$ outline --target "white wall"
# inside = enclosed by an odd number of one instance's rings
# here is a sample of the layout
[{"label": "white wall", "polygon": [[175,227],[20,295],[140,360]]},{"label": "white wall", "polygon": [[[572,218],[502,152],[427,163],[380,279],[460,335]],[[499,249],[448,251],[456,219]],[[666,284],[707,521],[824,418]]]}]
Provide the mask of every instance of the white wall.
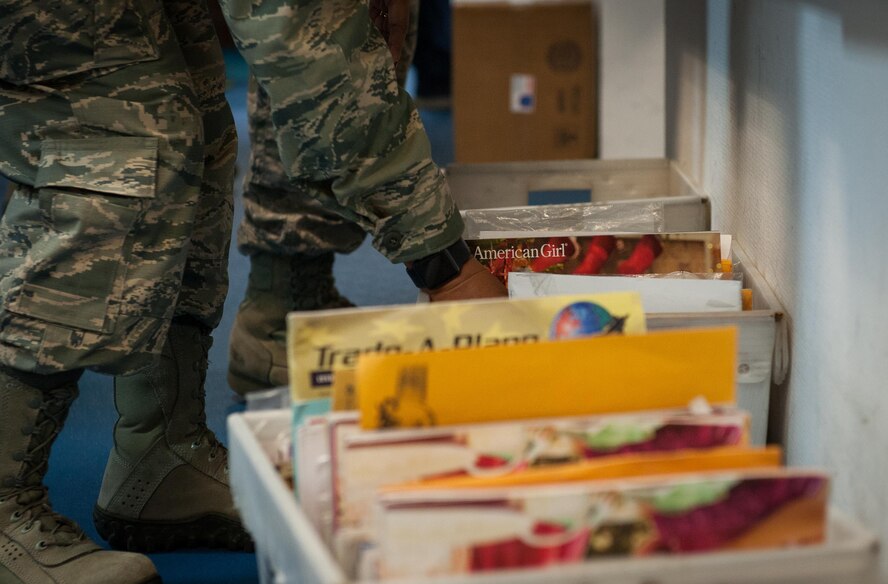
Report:
[{"label": "white wall", "polygon": [[600,157],[608,159],[631,158],[662,158],[665,154],[665,113],[664,96],[665,74],[664,0],[597,0],[600,17],[600,100],[599,104],[600,126]]},{"label": "white wall", "polygon": [[[791,317],[792,366],[785,399],[778,399],[771,435],[785,440],[790,464],[824,466],[834,474],[833,502],[869,524],[888,545],[888,260],[882,257],[888,237],[888,2],[879,0],[667,0],[668,150],[713,198],[713,226],[737,236]],[[888,576],[888,552],[882,552],[884,574]]]}]

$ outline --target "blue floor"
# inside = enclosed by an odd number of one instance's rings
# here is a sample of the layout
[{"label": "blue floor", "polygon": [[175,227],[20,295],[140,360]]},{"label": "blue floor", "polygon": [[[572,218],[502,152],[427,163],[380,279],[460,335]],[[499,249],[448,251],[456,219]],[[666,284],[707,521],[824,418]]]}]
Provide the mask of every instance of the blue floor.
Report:
[{"label": "blue floor", "polygon": [[[58,511],[77,521],[95,541],[101,542],[92,525],[91,512],[99,491],[106,458],[112,444],[111,430],[116,419],[110,378],[87,372],[80,384],[81,394],[53,451],[47,480],[54,505]],[[415,302],[416,291],[402,267],[390,264],[366,243],[355,253],[337,258],[335,272],[340,290],[359,306]],[[226,442],[225,416],[240,409],[226,383],[227,340],[237,306],[244,293],[249,266],[245,257],[232,250],[229,266],[231,283],[222,323],[214,333],[215,344],[210,354],[210,366],[207,377],[207,410],[209,425]],[[151,557],[160,572],[165,584],[252,584],[258,582],[254,554],[221,552],[155,554]],[[235,182],[236,224],[243,215],[240,200],[241,182],[248,154],[243,67],[233,58],[230,68],[229,98],[238,126],[240,145],[238,157],[238,175]],[[430,137],[435,158],[439,164],[447,164],[454,158],[450,113],[445,111],[421,112]]]}]

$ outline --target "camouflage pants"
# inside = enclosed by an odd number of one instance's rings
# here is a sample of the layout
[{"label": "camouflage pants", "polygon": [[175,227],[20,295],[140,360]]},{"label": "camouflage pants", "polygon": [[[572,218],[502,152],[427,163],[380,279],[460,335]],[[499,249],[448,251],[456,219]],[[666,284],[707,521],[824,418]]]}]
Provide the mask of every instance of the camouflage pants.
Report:
[{"label": "camouflage pants", "polygon": [[246,219],[239,231],[239,246],[247,253],[261,250],[284,254],[350,250],[358,245],[366,233],[371,233],[375,247],[393,262],[411,261],[442,249],[460,237],[463,227],[439,168],[431,161],[428,139],[411,100],[396,81],[393,62],[383,39],[370,21],[367,4],[359,0],[219,0],[233,36],[264,94],[257,94],[252,115],[254,148],[245,196]]},{"label": "camouflage pants", "polygon": [[[281,159],[272,120],[271,103],[266,93],[252,77],[249,83],[247,100],[250,147],[250,158],[243,189],[244,218],[239,226],[237,237],[239,250],[248,255],[258,252],[289,256],[297,254],[316,255],[332,252],[349,253],[361,244],[366,235],[361,226],[327,209],[323,201],[324,192],[316,193],[312,182],[288,178]],[[409,29],[396,72],[399,85],[403,87],[416,45],[419,14],[419,0],[411,0]]]},{"label": "camouflage pants", "polygon": [[13,182],[14,192],[0,224],[0,363],[25,371],[47,373],[84,367],[111,373],[128,373],[147,365],[161,348],[170,319],[184,316],[214,327],[218,323],[227,287],[227,260],[232,218],[231,191],[236,143],[232,118],[224,96],[224,67],[218,41],[202,0],[0,0],[0,172]]}]

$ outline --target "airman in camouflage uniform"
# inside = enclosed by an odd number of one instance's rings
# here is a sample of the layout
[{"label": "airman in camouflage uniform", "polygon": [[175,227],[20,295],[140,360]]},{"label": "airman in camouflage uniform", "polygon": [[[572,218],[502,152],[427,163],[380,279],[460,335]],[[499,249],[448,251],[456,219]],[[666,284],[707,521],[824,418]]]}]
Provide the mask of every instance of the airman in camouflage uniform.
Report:
[{"label": "airman in camouflage uniform", "polygon": [[[464,228],[442,174],[430,157],[430,146],[412,101],[398,84],[392,59],[377,28],[381,14],[374,14],[375,24],[370,22],[367,5],[353,0],[220,0],[233,36],[268,99],[271,120],[282,163],[278,169],[290,177],[290,191],[298,191],[300,203],[312,195],[328,213],[323,216],[309,212],[296,216],[296,229],[281,208],[280,184],[258,189],[260,202],[247,211],[253,215],[241,233],[241,245],[252,255],[250,280],[245,300],[241,304],[230,341],[229,383],[240,393],[287,383],[284,318],[288,311],[348,305],[332,287],[332,250],[319,254],[311,245],[353,249],[361,239],[355,226],[372,235],[374,247],[393,262],[409,263],[440,252],[458,240]],[[430,293],[432,301],[505,295],[505,289],[476,261],[470,258],[453,279]],[[309,219],[317,228],[299,230],[298,221]],[[406,74],[407,60],[401,58],[402,74]]]},{"label": "airman in camouflage uniform", "polygon": [[398,86],[392,62],[383,39],[370,20],[366,4],[352,0],[220,0],[230,29],[240,50],[270,100],[271,113],[284,172],[324,204],[324,208],[356,224],[373,236],[374,246],[394,263],[411,261],[439,251],[460,237],[463,226],[443,177],[431,159],[428,139],[409,96]]},{"label": "airman in camouflage uniform", "polygon": [[[303,255],[313,256],[328,252],[349,253],[360,245],[367,233],[360,226],[327,209],[321,200],[325,193],[315,191],[316,187],[313,183],[300,181],[298,177],[291,179],[285,172],[278,148],[275,129],[272,121],[270,100],[252,77],[248,87],[247,109],[249,121],[250,158],[244,182],[244,200],[245,216],[238,229],[238,249],[248,255],[263,252],[279,255]],[[415,44],[418,0],[411,0],[411,23],[401,60],[397,64],[396,72],[399,85],[403,88]]]},{"label": "airman in camouflage uniform", "polygon": [[[249,83],[247,103],[250,145],[250,158],[244,182],[244,218],[238,229],[238,249],[250,257],[252,270],[247,291],[236,318],[229,343],[229,384],[239,393],[287,384],[286,335],[285,315],[292,310],[314,310],[353,306],[349,300],[340,295],[335,285],[332,270],[335,253],[348,254],[358,247],[367,235],[363,227],[326,207],[325,194],[317,183],[288,176],[281,161],[269,97],[252,77]],[[403,88],[416,44],[419,9],[419,0],[409,0],[410,15],[405,41],[395,68],[398,83]]]},{"label": "airman in camouflage uniform", "polygon": [[[205,6],[201,0],[0,0],[0,171],[16,185],[0,226],[0,509],[0,547],[13,551],[0,557],[0,577],[4,582],[153,584],[160,581],[149,560],[138,555],[100,551],[74,523],[52,512],[43,482],[51,446],[77,393],[77,381],[84,368],[115,374],[115,401],[120,415],[95,514],[97,529],[114,547],[141,550],[210,545],[241,549],[250,547],[230,500],[225,451],[205,425],[203,385],[212,327],[217,324],[227,283],[225,269],[231,218],[231,186],[235,145],[233,125],[223,94],[223,59]],[[394,262],[408,262],[438,252],[458,239],[463,227],[438,168],[430,161],[428,141],[409,98],[398,88],[383,38],[371,25],[366,7],[357,0],[223,0],[222,4],[241,51],[269,98],[284,171],[310,184],[325,206],[372,233],[376,247]],[[443,292],[463,297],[485,289],[470,284],[480,272],[475,269]]]},{"label": "airman in camouflage uniform", "polygon": [[[408,263],[437,254],[460,239],[464,227],[439,168],[431,161],[429,143],[411,99],[398,84],[392,60],[378,26],[392,33],[401,22],[385,21],[382,10],[407,8],[405,4],[370,0],[376,11],[372,23],[367,4],[354,0],[219,0],[233,37],[268,100],[271,118],[283,173],[290,177],[292,189],[316,199],[327,212],[318,223],[319,214],[303,214],[302,219],[314,219],[319,227],[306,240],[317,245],[324,241],[316,235],[330,225],[336,229],[325,236],[350,250],[360,241],[355,225],[372,236],[374,246],[393,263]],[[246,251],[260,239],[272,248],[252,253],[249,287],[232,331],[228,382],[240,393],[287,383],[284,318],[288,311],[347,305],[332,286],[332,252],[288,250],[286,236],[293,235],[281,213],[263,216],[263,205],[252,206],[253,226],[268,218],[257,237],[242,232]],[[429,293],[434,300],[506,295],[504,289],[475,259],[469,259],[450,281]],[[273,192],[263,200],[280,205],[280,193]],[[404,75],[408,63],[401,59]]]},{"label": "airman in camouflage uniform", "polygon": [[0,225],[0,548],[0,581],[147,584],[161,581],[149,559],[134,553],[101,551],[74,523],[52,512],[43,482],[51,446],[77,393],[77,380],[84,367],[117,375],[115,400],[121,414],[97,512],[98,529],[116,548],[180,547],[196,534],[195,544],[247,548],[250,544],[231,503],[223,450],[203,420],[203,385],[210,330],[218,323],[227,286],[226,268],[232,217],[231,191],[236,144],[233,122],[224,95],[224,63],[205,3],[192,0],[0,0],[0,172],[11,180],[15,188]]},{"label": "airman in camouflage uniform", "polygon": [[[250,158],[244,182],[244,202],[245,216],[238,229],[238,248],[243,254],[269,253],[274,255],[291,256],[299,254],[314,256],[329,252],[348,253],[355,250],[367,235],[363,228],[326,208],[321,201],[325,193],[317,191],[317,184],[287,176],[279,153],[270,102],[265,91],[251,78],[249,83],[247,104],[250,138]],[[409,26],[401,57],[396,66],[397,79],[400,86],[404,85],[416,42],[419,4],[418,0],[411,0]]]},{"label": "airman in camouflage uniform", "polygon": [[[224,69],[215,32],[205,24],[202,4],[187,0],[139,2],[7,1],[0,22],[6,43],[0,55],[0,171],[16,185],[0,228],[0,363],[33,373],[51,373],[85,367],[111,373],[128,373],[147,366],[161,350],[171,318],[188,317],[210,328],[218,325],[227,288],[226,268],[232,215],[231,186],[236,140],[231,115],[224,96]],[[38,13],[46,8],[54,27],[49,29]]]}]

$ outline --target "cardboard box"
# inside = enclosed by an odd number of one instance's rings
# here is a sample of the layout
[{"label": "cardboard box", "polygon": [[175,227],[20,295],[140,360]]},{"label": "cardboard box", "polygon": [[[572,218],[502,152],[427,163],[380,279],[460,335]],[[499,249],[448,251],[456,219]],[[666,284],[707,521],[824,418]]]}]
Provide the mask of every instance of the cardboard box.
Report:
[{"label": "cardboard box", "polygon": [[589,158],[597,156],[597,77],[598,43],[597,18],[591,2],[563,1],[513,4],[464,0],[455,2],[453,13],[453,105],[456,160],[460,162],[484,162]]}]

